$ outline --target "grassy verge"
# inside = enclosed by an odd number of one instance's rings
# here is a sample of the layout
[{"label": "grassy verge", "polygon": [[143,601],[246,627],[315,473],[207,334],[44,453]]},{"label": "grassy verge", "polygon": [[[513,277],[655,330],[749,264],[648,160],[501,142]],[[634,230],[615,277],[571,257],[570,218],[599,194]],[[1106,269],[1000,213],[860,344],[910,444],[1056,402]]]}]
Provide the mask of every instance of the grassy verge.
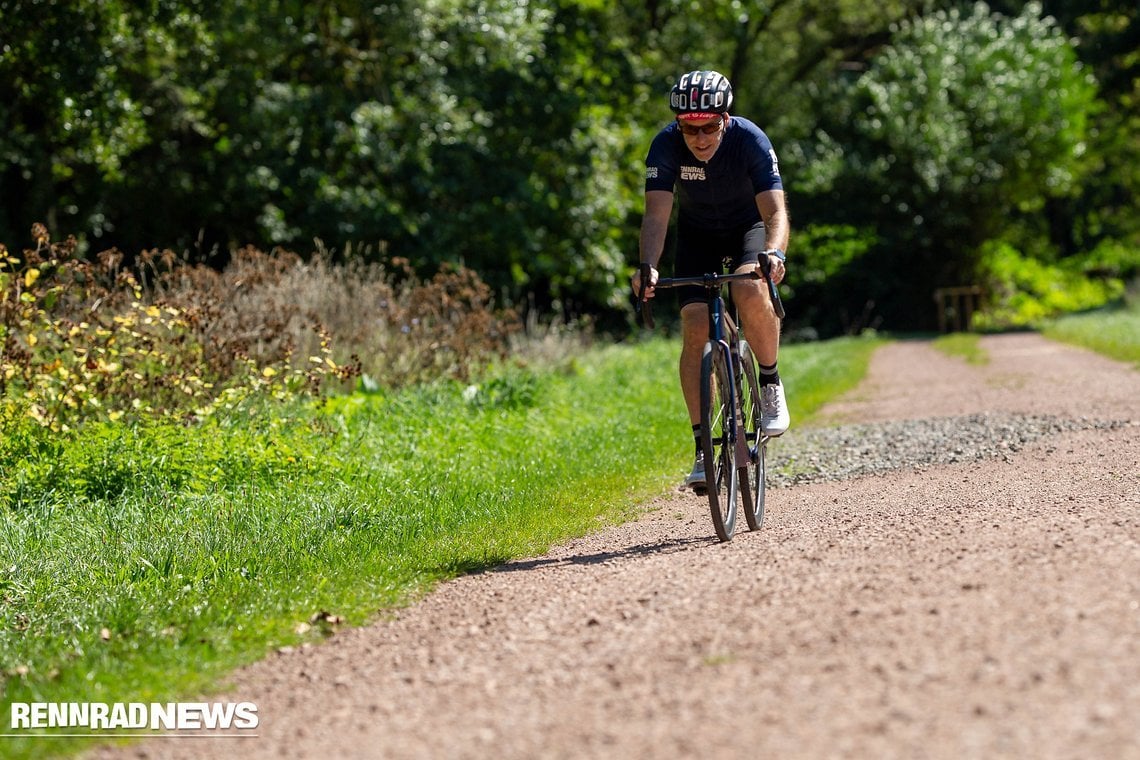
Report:
[{"label": "grassy verge", "polygon": [[1047,324],[1042,331],[1046,337],[1064,342],[1082,346],[1115,359],[1140,366],[1140,300],[1130,306],[1120,305],[1084,314],[1070,316],[1055,320]]},{"label": "grassy verge", "polygon": [[988,363],[989,357],[985,350],[979,345],[980,336],[975,333],[952,333],[936,337],[932,344],[934,348],[950,356],[960,358],[971,364],[982,365]]},{"label": "grassy verge", "polygon": [[[225,672],[278,646],[321,638],[339,625],[363,624],[383,609],[409,602],[441,579],[540,552],[557,542],[633,516],[647,497],[670,489],[688,466],[691,443],[675,374],[676,342],[653,340],[593,351],[548,374],[514,368],[478,385],[442,384],[389,395],[361,394],[335,399],[321,410],[273,407],[199,427],[91,425],[64,437],[8,417],[0,437],[0,615],[0,660],[5,728],[12,702],[166,702],[223,688]],[[796,419],[802,419],[860,378],[875,342],[848,340],[786,347],[780,361]],[[0,756],[18,758],[70,753],[85,746],[77,739],[0,738]]]}]

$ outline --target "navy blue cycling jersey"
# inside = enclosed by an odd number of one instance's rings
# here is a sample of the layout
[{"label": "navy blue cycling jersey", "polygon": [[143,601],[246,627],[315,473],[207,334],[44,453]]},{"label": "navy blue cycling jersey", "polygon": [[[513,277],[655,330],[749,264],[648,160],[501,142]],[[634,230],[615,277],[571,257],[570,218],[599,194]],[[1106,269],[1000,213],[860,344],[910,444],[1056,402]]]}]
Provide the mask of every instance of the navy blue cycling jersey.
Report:
[{"label": "navy blue cycling jersey", "polygon": [[678,193],[680,221],[708,229],[727,230],[750,226],[761,219],[755,200],[756,194],[765,191],[782,189],[777,157],[768,136],[755,124],[745,118],[733,116],[730,120],[719,147],[707,164],[698,160],[688,148],[677,123],[673,122],[661,130],[652,141],[646,160],[645,190],[665,190]]}]

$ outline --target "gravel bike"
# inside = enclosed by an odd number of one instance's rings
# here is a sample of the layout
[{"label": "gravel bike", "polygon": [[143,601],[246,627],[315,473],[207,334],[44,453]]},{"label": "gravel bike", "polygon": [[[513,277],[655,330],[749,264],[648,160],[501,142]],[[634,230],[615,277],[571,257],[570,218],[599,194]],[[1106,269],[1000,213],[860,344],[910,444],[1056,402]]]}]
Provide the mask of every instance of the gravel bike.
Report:
[{"label": "gravel bike", "polygon": [[[760,529],[764,520],[767,436],[761,430],[761,402],[758,365],[753,352],[738,328],[730,287],[727,301],[722,295],[724,285],[737,281],[765,279],[778,317],[783,318],[784,310],[777,290],[769,275],[769,260],[762,255],[759,270],[734,274],[709,273],[698,277],[660,278],[655,288],[669,288],[687,285],[699,285],[705,289],[709,321],[709,340],[704,346],[701,363],[700,404],[700,444],[704,459],[706,487],[696,493],[708,496],[715,531],[722,543],[731,540],[735,529],[738,496],[750,531]],[[641,291],[637,297],[637,309],[647,327],[654,327],[651,306],[643,299],[645,284],[649,278],[649,266],[642,264]]]}]

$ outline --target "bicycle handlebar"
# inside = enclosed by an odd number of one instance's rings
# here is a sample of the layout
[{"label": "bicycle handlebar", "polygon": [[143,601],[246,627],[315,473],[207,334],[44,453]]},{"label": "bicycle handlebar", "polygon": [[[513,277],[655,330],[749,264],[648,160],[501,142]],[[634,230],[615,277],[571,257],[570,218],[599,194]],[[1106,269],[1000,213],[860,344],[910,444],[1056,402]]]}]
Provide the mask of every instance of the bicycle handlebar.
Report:
[{"label": "bicycle handlebar", "polygon": [[660,278],[655,287],[660,288],[666,288],[679,287],[687,285],[699,285],[711,290],[718,289],[723,283],[741,280],[752,280],[761,279],[765,276],[757,271],[729,274],[721,274],[711,273],[699,276],[676,278]]},{"label": "bicycle handlebar", "polygon": [[[777,318],[784,319],[785,311],[777,288],[770,276],[770,262],[767,256],[762,256],[760,260],[760,271],[754,270],[750,272],[728,274],[710,273],[701,276],[659,279],[655,286],[657,288],[669,288],[690,285],[704,286],[710,293],[717,290],[726,282],[765,279]],[[650,274],[651,266],[642,262],[640,272],[640,286],[635,309],[642,318],[644,326],[651,329],[655,326],[649,301],[645,300],[644,295]]]}]

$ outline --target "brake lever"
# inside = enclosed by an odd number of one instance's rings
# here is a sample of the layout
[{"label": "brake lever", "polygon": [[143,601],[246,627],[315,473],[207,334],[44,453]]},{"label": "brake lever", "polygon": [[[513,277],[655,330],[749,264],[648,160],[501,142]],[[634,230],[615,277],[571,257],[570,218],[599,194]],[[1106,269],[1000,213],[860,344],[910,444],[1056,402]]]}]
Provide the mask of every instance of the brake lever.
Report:
[{"label": "brake lever", "polygon": [[784,307],[776,285],[771,278],[770,274],[771,266],[771,262],[767,255],[761,255],[760,268],[766,281],[774,310],[778,318],[783,319],[785,315]]},{"label": "brake lever", "polygon": [[634,311],[641,317],[642,324],[647,328],[652,329],[656,326],[652,314],[652,307],[648,300],[645,300],[644,295],[649,281],[652,268],[647,262],[640,265],[640,284]]}]

